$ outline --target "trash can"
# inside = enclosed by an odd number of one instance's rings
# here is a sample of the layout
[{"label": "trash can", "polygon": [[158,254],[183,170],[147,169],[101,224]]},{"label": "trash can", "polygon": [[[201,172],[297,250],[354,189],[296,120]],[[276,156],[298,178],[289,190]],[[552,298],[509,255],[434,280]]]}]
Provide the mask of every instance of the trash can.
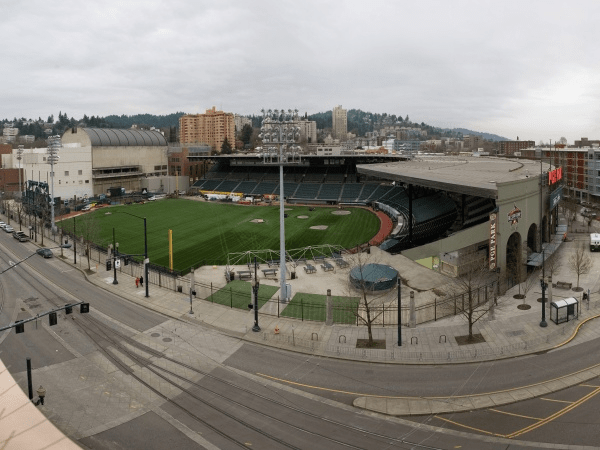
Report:
[{"label": "trash can", "polygon": [[230,272],[230,280],[235,280],[235,272]]},{"label": "trash can", "polygon": [[291,278],[292,280],[296,278],[296,272],[294,271],[292,272],[291,273]]}]

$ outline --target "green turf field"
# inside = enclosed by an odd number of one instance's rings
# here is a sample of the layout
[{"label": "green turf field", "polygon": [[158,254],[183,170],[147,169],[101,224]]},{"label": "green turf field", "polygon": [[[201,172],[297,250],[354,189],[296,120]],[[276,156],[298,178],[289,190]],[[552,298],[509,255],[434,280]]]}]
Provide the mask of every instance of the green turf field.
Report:
[{"label": "green turf field", "polygon": [[[206,300],[214,303],[218,303],[233,308],[248,310],[248,306],[251,302],[251,283],[243,281],[234,280],[208,297]],[[279,287],[261,284],[259,287],[258,298],[258,304],[259,310],[279,289]]]},{"label": "green turf field", "polygon": [[[303,320],[318,321],[326,321],[326,296],[317,294],[297,293],[286,307],[280,314],[283,317],[289,317]],[[346,297],[332,296],[334,306],[333,311],[333,315],[334,323],[352,324],[356,323],[356,317],[353,311],[356,311],[357,306],[359,299]]]},{"label": "green turf field", "polygon": [[[225,265],[228,253],[270,249],[279,251],[279,206],[250,206],[179,199],[164,199],[148,203],[106,207],[89,213],[97,224],[97,242],[104,245],[112,242],[114,229],[120,252],[130,254],[144,254],[144,221],[120,211],[147,218],[147,229],[149,258],[152,263],[168,267],[169,263],[168,244],[168,230],[172,229],[174,258],[173,265],[175,270],[186,271],[192,266],[211,264]],[[348,248],[367,242],[378,232],[380,224],[376,215],[366,209],[350,208],[351,215],[332,215],[337,208],[316,207],[312,212],[308,207],[288,205],[286,224],[286,248],[291,249],[324,244],[338,245]],[[84,227],[85,218],[79,215],[76,219],[78,235]],[[64,229],[73,230],[73,219],[65,220]],[[327,230],[313,230],[310,226],[327,226]],[[252,223],[253,219],[262,219],[265,223]],[[309,216],[302,220],[297,216]]]}]

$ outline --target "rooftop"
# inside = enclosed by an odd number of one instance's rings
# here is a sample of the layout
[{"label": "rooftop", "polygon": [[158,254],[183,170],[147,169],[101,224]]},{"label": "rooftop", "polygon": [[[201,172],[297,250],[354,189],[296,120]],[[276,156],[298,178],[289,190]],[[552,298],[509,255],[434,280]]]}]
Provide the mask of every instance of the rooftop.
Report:
[{"label": "rooftop", "polygon": [[437,156],[432,158],[421,157],[408,161],[357,165],[358,172],[391,180],[439,189],[464,194],[492,198],[497,198],[498,185],[515,181],[530,177],[538,177],[541,170],[546,171],[550,168],[550,164],[540,162],[531,160],[518,160],[488,157],[449,157]]}]

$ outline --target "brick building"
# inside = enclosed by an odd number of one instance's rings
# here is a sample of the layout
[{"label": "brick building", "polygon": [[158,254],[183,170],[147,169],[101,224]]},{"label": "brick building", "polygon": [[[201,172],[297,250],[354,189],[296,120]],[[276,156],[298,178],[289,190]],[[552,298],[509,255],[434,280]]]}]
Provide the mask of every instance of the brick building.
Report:
[{"label": "brick building", "polygon": [[535,146],[535,141],[523,141],[518,140],[514,141],[497,141],[497,154],[501,155],[510,156],[515,154],[513,153],[526,149],[531,148]]}]

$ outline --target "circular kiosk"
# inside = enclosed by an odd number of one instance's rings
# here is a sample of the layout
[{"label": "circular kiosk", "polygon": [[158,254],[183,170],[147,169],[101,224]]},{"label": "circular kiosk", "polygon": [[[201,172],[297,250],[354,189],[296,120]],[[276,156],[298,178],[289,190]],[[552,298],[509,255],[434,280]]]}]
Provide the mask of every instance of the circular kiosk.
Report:
[{"label": "circular kiosk", "polygon": [[363,266],[354,267],[350,272],[350,278],[352,283],[355,288],[360,289],[365,288],[372,291],[379,291],[391,289],[397,285],[398,273],[395,269],[390,266],[381,264],[370,263]]}]

